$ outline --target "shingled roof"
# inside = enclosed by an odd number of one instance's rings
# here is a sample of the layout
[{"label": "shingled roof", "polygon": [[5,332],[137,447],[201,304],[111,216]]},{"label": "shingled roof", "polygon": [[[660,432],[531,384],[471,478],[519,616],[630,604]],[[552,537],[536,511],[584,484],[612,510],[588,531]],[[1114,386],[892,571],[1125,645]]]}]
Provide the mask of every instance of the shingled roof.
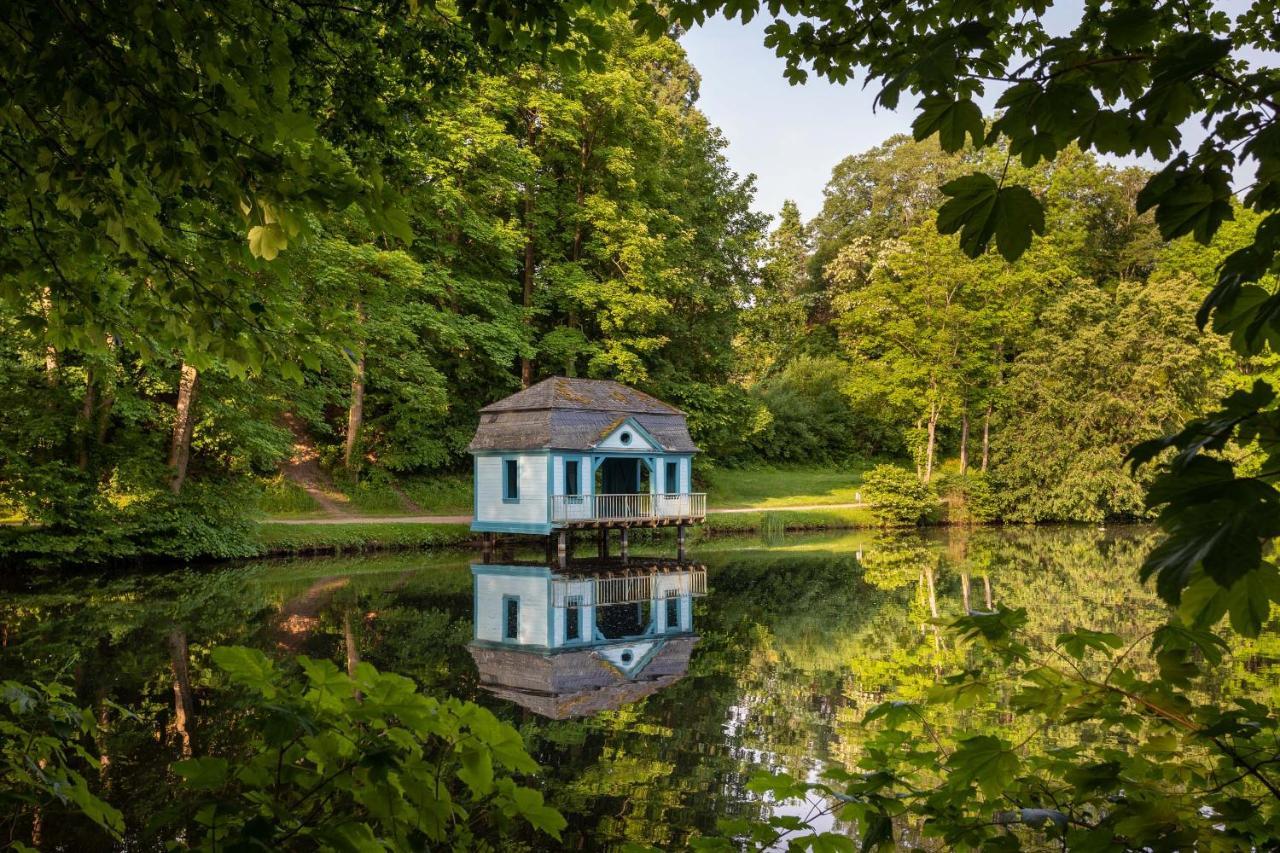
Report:
[{"label": "shingled roof", "polygon": [[683,634],[661,640],[662,645],[642,669],[631,677],[624,676],[600,657],[593,649],[560,651],[548,654],[522,649],[505,649],[472,643],[468,648],[477,666],[481,688],[499,697],[516,703],[542,716],[557,719],[592,715],[636,702],[682,679],[687,674],[692,650],[700,638]]},{"label": "shingled roof", "polygon": [[481,409],[481,413],[521,410],[527,411],[548,409],[588,411],[669,414],[684,415],[682,411],[649,395],[615,381],[561,377],[551,377]]},{"label": "shingled roof", "polygon": [[553,377],[480,409],[479,427],[469,447],[470,451],[548,449],[591,450],[627,419],[633,420],[668,452],[696,452],[698,448],[689,435],[684,413],[677,408],[616,381]]}]

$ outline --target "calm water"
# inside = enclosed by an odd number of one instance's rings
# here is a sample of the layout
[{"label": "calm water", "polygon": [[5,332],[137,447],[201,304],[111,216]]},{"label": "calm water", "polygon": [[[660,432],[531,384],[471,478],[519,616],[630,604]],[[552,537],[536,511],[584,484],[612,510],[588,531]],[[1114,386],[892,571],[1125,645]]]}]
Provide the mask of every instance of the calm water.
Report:
[{"label": "calm water", "polygon": [[[896,537],[875,534],[700,542],[684,567],[633,555],[629,584],[581,586],[510,555],[473,571],[477,555],[408,555],[262,562],[231,569],[71,579],[5,593],[0,610],[0,679],[63,676],[76,684],[82,703],[107,710],[110,794],[136,830],[166,799],[165,765],[171,760],[169,640],[174,624],[186,631],[197,687],[208,674],[208,649],[219,643],[243,643],[282,653],[293,651],[345,660],[349,641],[364,661],[412,676],[427,689],[477,699],[517,726],[545,772],[546,795],[570,820],[569,849],[595,849],[630,839],[677,849],[692,831],[714,832],[717,818],[759,813],[764,806],[744,787],[754,771],[765,766],[810,776],[829,764],[854,764],[860,755],[862,713],[887,698],[919,698],[938,677],[963,662],[964,651],[929,621],[991,604],[1027,608],[1031,633],[1047,638],[1078,624],[1134,638],[1164,614],[1154,595],[1136,584],[1136,568],[1153,535],[1147,529],[960,530]],[[1276,701],[1278,637],[1239,645],[1222,671],[1217,690]],[[199,715],[197,734],[210,749],[237,736],[233,724]],[[987,729],[1015,722],[998,710],[957,714],[956,726]],[[90,843],[72,821],[55,830],[74,848]],[[113,717],[107,700],[140,709],[136,719]],[[618,567],[579,569],[576,575],[593,579]],[[565,647],[556,656],[543,654],[547,644]]]}]

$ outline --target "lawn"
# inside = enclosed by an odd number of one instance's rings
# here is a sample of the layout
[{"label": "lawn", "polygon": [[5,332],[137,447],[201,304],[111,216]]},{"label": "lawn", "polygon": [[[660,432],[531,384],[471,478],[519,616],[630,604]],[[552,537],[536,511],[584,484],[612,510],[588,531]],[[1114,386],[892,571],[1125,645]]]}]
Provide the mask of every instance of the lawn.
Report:
[{"label": "lawn", "polygon": [[[470,513],[472,509],[471,474],[454,474],[411,476],[396,480],[386,476],[368,477],[358,482],[337,482],[324,486],[325,494],[346,513],[355,516],[457,515]],[[281,477],[265,481],[259,507],[270,518],[293,518],[324,517],[329,515],[302,487]]]},{"label": "lawn", "polygon": [[708,505],[714,508],[731,508],[754,507],[765,509],[778,509],[800,506],[820,506],[860,502],[858,491],[863,474],[877,463],[859,460],[839,463],[779,467],[721,468],[699,473],[697,486],[708,493]]}]

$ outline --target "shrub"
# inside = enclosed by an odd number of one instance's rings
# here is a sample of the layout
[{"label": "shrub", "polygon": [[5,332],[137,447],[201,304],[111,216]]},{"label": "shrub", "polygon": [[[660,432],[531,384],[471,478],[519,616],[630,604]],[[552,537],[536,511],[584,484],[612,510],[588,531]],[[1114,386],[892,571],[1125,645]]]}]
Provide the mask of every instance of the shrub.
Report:
[{"label": "shrub", "polygon": [[970,471],[963,475],[956,474],[946,476],[939,484],[938,490],[944,495],[947,502],[947,521],[959,523],[985,523],[998,520],[1001,516],[998,496],[989,477],[981,472]]},{"label": "shrub", "polygon": [[939,497],[933,485],[921,482],[915,474],[898,466],[883,464],[873,468],[863,476],[862,497],[871,507],[878,520],[885,525],[916,525],[935,517],[939,509]]},{"label": "shrub", "polygon": [[243,724],[252,734],[241,751],[180,761],[172,768],[185,782],[180,808],[193,817],[197,830],[192,849],[428,849],[437,845],[470,850],[521,822],[558,839],[567,822],[536,790],[519,784],[515,776],[536,773],[539,768],[526,751],[518,731],[475,703],[424,696],[412,680],[361,662],[350,676],[328,661],[299,657],[302,676],[291,675],[258,651],[240,646],[214,649],[212,659],[230,680]]}]

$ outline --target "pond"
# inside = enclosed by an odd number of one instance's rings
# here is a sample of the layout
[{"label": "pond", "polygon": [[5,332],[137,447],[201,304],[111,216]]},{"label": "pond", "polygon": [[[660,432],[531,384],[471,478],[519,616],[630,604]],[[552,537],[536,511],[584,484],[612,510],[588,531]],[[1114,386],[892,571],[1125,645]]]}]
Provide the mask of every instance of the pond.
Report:
[{"label": "pond", "polygon": [[[544,771],[543,790],[570,821],[564,848],[597,850],[632,840],[678,850],[692,833],[715,833],[717,819],[756,815],[771,807],[746,789],[753,772],[772,767],[810,778],[827,766],[856,764],[863,738],[862,715],[885,699],[915,699],[964,661],[965,651],[931,620],[993,606],[1026,608],[1029,632],[1044,639],[1081,624],[1134,639],[1165,616],[1162,604],[1136,581],[1138,564],[1155,536],[1149,528],[959,529],[892,535],[869,532],[756,540],[701,540],[683,564],[663,558],[656,546],[634,550],[627,566],[585,560],[555,574],[523,553],[483,561],[471,553],[281,560],[207,569],[74,577],[6,591],[0,611],[0,679],[63,679],[75,684],[80,703],[96,708],[105,724],[109,799],[123,808],[137,847],[158,846],[145,830],[148,817],[169,805],[167,766],[175,757],[171,652],[185,643],[196,688],[195,731],[213,751],[238,735],[202,706],[200,687],[212,678],[209,649],[224,643],[255,645],[274,654],[305,653],[345,664],[348,655],[415,678],[426,690],[476,699],[516,726]],[[1218,675],[1217,690],[1275,704],[1280,643],[1271,633],[1255,641],[1237,641]],[[70,820],[45,828],[47,840],[75,850],[103,845],[92,829]],[[1010,710],[956,712],[955,726],[976,729],[1017,726]]]}]

